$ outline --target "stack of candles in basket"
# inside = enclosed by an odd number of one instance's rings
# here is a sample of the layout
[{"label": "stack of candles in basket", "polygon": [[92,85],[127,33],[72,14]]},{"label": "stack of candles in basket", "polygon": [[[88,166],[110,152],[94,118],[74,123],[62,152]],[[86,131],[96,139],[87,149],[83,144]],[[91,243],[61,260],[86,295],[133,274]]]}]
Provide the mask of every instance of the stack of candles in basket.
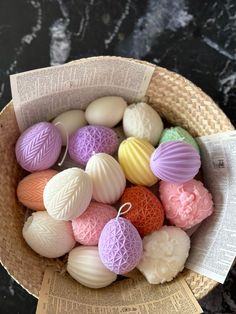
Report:
[{"label": "stack of candles in basket", "polygon": [[[198,172],[201,164],[199,149],[196,140],[180,126],[163,129],[163,123],[159,115],[151,106],[142,102],[129,105],[121,97],[107,96],[96,100],[89,104],[85,112],[81,110],[72,110],[62,113],[51,122],[40,122],[23,131],[16,144],[16,158],[21,167],[31,173],[20,181],[17,190],[18,200],[24,205],[34,211],[28,218],[23,227],[23,236],[28,245],[37,253],[48,258],[58,258],[68,253],[67,270],[72,277],[85,286],[93,288],[105,287],[115,281],[118,274],[126,274],[135,268],[139,268],[150,284],[158,284],[172,280],[184,267],[190,248],[190,239],[186,230],[196,226],[213,212],[213,204],[211,195],[200,181],[194,179]],[[78,166],[59,171],[54,170],[62,150],[62,146],[66,146],[63,160],[67,154]],[[122,122],[123,128],[113,128]]]}]

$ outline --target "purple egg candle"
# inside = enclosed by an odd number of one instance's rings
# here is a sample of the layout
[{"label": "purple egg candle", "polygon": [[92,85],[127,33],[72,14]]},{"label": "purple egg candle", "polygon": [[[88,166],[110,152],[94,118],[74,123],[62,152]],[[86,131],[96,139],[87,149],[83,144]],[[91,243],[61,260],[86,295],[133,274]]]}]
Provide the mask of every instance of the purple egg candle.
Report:
[{"label": "purple egg candle", "polygon": [[117,217],[119,218],[112,219],[107,223],[102,231],[99,241],[98,245],[99,253],[101,260],[105,267],[117,274],[124,274],[130,271],[135,268],[138,264],[142,255],[143,248],[142,244],[142,240],[137,230],[127,219],[121,217]]},{"label": "purple egg candle", "polygon": [[21,166],[21,167],[30,172],[45,170],[51,167],[57,160],[59,156],[61,149],[62,141],[61,136],[59,130],[55,126],[50,123],[46,122],[41,122],[32,126],[24,131],[20,136],[17,141],[16,145],[15,150],[17,161]]},{"label": "purple egg candle", "polygon": [[198,172],[201,165],[200,156],[198,152],[193,147],[193,146],[182,141],[171,141],[162,144],[154,151],[151,157],[150,164],[151,169],[155,176],[164,181],[172,183],[183,183],[193,179]]},{"label": "purple egg candle", "polygon": [[93,126],[89,125],[91,126],[86,126],[79,129],[73,134],[70,136],[69,143],[69,154],[72,160],[79,163],[79,164],[86,165],[91,156],[95,153],[106,153],[111,155],[114,154],[118,147],[118,138],[116,133],[111,129],[106,127],[100,126]]}]

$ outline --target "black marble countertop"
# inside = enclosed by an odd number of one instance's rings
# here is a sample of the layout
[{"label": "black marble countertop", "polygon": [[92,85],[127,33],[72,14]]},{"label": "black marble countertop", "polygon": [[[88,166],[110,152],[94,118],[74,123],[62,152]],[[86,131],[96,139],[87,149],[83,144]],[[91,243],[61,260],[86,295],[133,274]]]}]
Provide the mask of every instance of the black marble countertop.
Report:
[{"label": "black marble countertop", "polygon": [[[9,75],[15,73],[62,63],[83,57],[102,55],[116,55],[136,58],[146,60],[180,73],[198,85],[215,100],[236,126],[236,0],[121,0],[117,1],[101,0],[0,0],[0,108],[4,107],[11,98],[9,83]],[[9,277],[5,270],[1,267],[0,274],[0,314],[26,314],[35,313],[37,300],[31,296]],[[236,313],[236,267],[230,273],[224,285],[220,285],[205,298],[200,301],[205,313]]]}]

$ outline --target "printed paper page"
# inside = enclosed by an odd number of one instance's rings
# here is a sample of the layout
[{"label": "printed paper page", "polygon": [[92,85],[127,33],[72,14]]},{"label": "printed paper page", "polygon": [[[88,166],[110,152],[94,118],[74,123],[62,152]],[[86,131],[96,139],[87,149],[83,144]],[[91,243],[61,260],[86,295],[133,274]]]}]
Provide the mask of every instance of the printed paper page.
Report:
[{"label": "printed paper page", "polygon": [[74,62],[62,65],[25,72],[10,76],[13,103],[19,128],[22,131],[35,123],[42,121],[48,121],[63,112],[72,109],[85,109],[89,103],[99,97],[113,95],[122,96],[129,102],[141,100],[145,95],[153,73],[156,66],[138,63],[137,61],[114,57],[104,57],[101,59],[93,58],[81,60],[78,63]]},{"label": "printed paper page", "polygon": [[203,222],[191,238],[191,250],[186,267],[201,274],[221,283],[225,283],[224,282],[236,255],[236,130],[224,133],[197,138],[200,146],[205,186],[209,189],[213,197],[215,208],[214,214]]},{"label": "printed paper page", "polygon": [[133,278],[125,279],[112,285],[102,289],[90,289],[82,286],[74,280],[67,274],[62,275],[48,268],[45,273],[39,298],[37,310],[36,314],[117,314],[121,313],[136,314],[173,314],[177,313],[182,314],[195,314],[202,313],[202,310],[183,278],[180,276],[175,280],[167,284],[159,285],[149,285],[141,274],[137,275]]}]

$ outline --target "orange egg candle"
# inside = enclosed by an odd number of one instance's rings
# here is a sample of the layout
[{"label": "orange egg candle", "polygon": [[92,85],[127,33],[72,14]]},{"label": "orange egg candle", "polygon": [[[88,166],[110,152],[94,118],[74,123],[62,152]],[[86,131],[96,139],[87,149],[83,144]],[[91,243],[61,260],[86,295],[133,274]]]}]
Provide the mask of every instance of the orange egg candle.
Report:
[{"label": "orange egg candle", "polygon": [[40,211],[45,210],[44,204],[43,201],[43,192],[45,187],[47,183],[53,176],[57,174],[57,171],[50,169],[46,170],[45,170],[33,173],[29,175],[22,179],[18,185],[17,190],[17,196],[19,201],[24,205],[29,208],[33,210]]},{"label": "orange egg candle", "polygon": [[123,195],[121,200],[122,204],[129,202],[132,204],[131,210],[122,216],[131,222],[136,228],[139,232],[142,237],[156,230],[160,229],[163,224],[164,220],[164,212],[163,207],[161,203],[157,197],[150,191],[146,188],[142,186],[135,186],[130,188],[126,188]]}]

